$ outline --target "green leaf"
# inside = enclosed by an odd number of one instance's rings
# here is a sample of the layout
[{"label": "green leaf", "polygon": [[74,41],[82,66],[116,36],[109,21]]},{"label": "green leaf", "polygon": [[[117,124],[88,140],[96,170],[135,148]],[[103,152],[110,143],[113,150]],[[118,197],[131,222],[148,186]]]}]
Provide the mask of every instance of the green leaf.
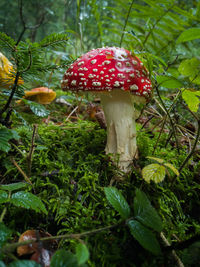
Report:
[{"label": "green leaf", "polygon": [[157,56],[153,54],[145,53],[148,54],[149,57],[151,57],[156,60],[160,62],[166,67],[167,67],[167,63],[160,57]]},{"label": "green leaf", "polygon": [[40,199],[36,196],[31,193],[23,191],[20,191],[13,194],[12,193],[11,199],[11,203],[16,206],[21,207],[28,209],[32,209],[36,211],[37,212],[42,212],[46,214],[47,214],[47,211],[44,205]]},{"label": "green leaf", "polygon": [[197,17],[195,13],[195,17],[190,11],[190,10],[187,11],[181,8],[177,5],[175,6],[173,6],[173,12],[175,12],[177,18],[177,14],[176,13],[180,14],[186,17],[187,18],[189,18],[194,21],[199,20],[198,17],[198,15]]},{"label": "green leaf", "polygon": [[174,77],[165,75],[159,75],[157,76],[156,77],[157,81],[161,86],[172,89],[179,88],[183,86],[183,85],[179,80]]},{"label": "green leaf", "polygon": [[184,60],[180,63],[178,70],[182,75],[189,77],[190,81],[195,84],[200,84],[200,60],[194,57],[193,58]]},{"label": "green leaf", "polygon": [[186,89],[182,91],[182,97],[188,106],[189,109],[194,112],[197,112],[199,107],[200,101],[198,96],[199,96],[200,91],[196,91],[191,89],[192,90]]},{"label": "green leaf", "polygon": [[179,171],[170,163],[164,163],[165,166],[169,168],[178,176],[179,176]]},{"label": "green leaf", "polygon": [[2,247],[10,237],[11,235],[11,230],[6,227],[3,223],[0,223],[0,248],[2,248]]},{"label": "green leaf", "polygon": [[162,182],[164,180],[166,172],[165,167],[159,164],[150,164],[142,169],[142,175],[144,180],[148,183],[150,183],[151,180],[155,182],[156,183]]},{"label": "green leaf", "polygon": [[80,265],[83,264],[88,261],[89,257],[89,252],[87,246],[85,244],[79,243],[76,247],[76,256],[78,260],[78,264]]},{"label": "green leaf", "polygon": [[118,211],[122,218],[125,219],[129,218],[130,216],[130,208],[127,202],[123,196],[120,191],[113,187],[105,187],[104,190],[106,197],[108,201],[113,207],[116,211]]},{"label": "green leaf", "polygon": [[17,140],[21,139],[20,138],[20,137],[16,131],[14,130],[8,129],[11,131],[12,137],[10,138]]},{"label": "green leaf", "polygon": [[63,249],[61,249],[57,251],[56,252],[53,256],[51,260],[50,267],[78,267],[78,262],[76,256],[70,252]]},{"label": "green leaf", "polygon": [[6,266],[1,260],[0,263],[0,267],[6,267]]},{"label": "green leaf", "polygon": [[187,76],[192,76],[194,73],[194,69],[199,67],[200,62],[199,61],[197,58],[193,57],[194,58],[183,60],[180,64],[178,70],[182,75]]},{"label": "green leaf", "polygon": [[23,99],[23,102],[28,105],[29,105],[29,106],[31,110],[36,116],[43,117],[47,117],[50,113],[50,111],[45,108],[44,105],[34,102],[29,100]]},{"label": "green leaf", "polygon": [[9,264],[8,267],[40,267],[42,266],[34,261],[28,260],[18,260],[20,261],[15,261]]},{"label": "green leaf", "polygon": [[159,158],[148,156],[147,158],[154,160],[162,164],[164,161],[164,160]]},{"label": "green leaf", "polygon": [[28,186],[28,184],[24,182],[17,182],[19,183],[15,183],[0,185],[0,189],[10,191],[14,191]]},{"label": "green leaf", "polygon": [[8,193],[4,191],[0,190],[0,204],[5,203],[9,201],[8,197]]},{"label": "green leaf", "polygon": [[188,29],[181,33],[176,42],[179,44],[180,43],[189,41],[193,40],[198,39],[200,38],[200,28],[191,28],[189,29]]},{"label": "green leaf", "polygon": [[135,220],[130,220],[128,223],[132,236],[140,243],[140,245],[151,252],[156,255],[160,254],[161,252],[160,246],[155,236],[150,230],[145,227],[139,222]]},{"label": "green leaf", "polygon": [[156,231],[161,232],[162,230],[162,223],[161,219],[158,214],[154,207],[151,204],[144,192],[143,192],[138,189],[136,191],[136,195],[134,199],[134,214],[135,218],[146,226],[147,226],[155,230]]},{"label": "green leaf", "polygon": [[2,127],[1,129],[0,127],[0,150],[5,151],[3,152],[7,152],[9,151],[11,147],[9,143],[7,142],[11,139],[19,139],[19,136],[16,131]]},{"label": "green leaf", "polygon": [[51,112],[47,110],[43,105],[36,103],[35,103],[31,105],[30,108],[34,114],[40,117],[47,117],[50,113]]}]

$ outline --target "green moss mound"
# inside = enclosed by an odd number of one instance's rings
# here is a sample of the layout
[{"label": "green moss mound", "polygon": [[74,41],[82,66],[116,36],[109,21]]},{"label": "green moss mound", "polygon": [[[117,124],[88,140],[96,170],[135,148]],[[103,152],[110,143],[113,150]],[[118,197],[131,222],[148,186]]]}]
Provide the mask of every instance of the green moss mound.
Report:
[{"label": "green moss mound", "polygon": [[[9,222],[7,226],[17,232],[22,232],[28,229],[42,228],[54,235],[70,233],[78,233],[98,228],[117,224],[120,219],[119,215],[110,207],[105,197],[103,188],[113,183],[123,194],[132,208],[136,188],[142,189],[148,196],[152,203],[159,213],[164,223],[164,230],[166,237],[176,236],[181,240],[191,236],[198,231],[200,223],[197,213],[199,200],[199,187],[196,174],[199,167],[195,167],[196,171],[185,168],[180,176],[174,181],[173,173],[169,173],[161,184],[152,183],[148,184],[141,178],[141,169],[152,162],[146,156],[152,156],[158,135],[158,133],[151,134],[140,130],[137,137],[140,158],[130,175],[122,182],[118,182],[116,169],[105,154],[104,149],[106,141],[106,132],[98,126],[95,122],[80,120],[61,124],[40,124],[36,134],[30,179],[34,186],[28,189],[41,198],[48,211],[48,216],[37,214],[31,211],[26,212],[22,209],[10,208],[5,220]],[[131,236],[128,229],[123,226],[83,238],[90,251],[89,266],[139,266],[148,262],[149,266],[154,266],[163,263],[166,259],[152,255],[141,247]],[[16,128],[20,138],[17,151],[14,147],[10,154],[15,155],[15,159],[24,171],[28,171],[26,158],[22,157],[22,153],[26,154],[30,148],[32,133],[30,127],[24,126]],[[170,145],[165,146],[166,137],[163,133],[153,156],[166,160],[178,168],[187,154],[183,149],[180,154]],[[15,182],[23,179],[20,173],[10,164],[8,159],[2,156],[1,167],[6,170],[5,175],[10,182]],[[60,246],[74,252],[76,241],[62,240]],[[179,255],[188,261],[189,255],[187,251]]]}]

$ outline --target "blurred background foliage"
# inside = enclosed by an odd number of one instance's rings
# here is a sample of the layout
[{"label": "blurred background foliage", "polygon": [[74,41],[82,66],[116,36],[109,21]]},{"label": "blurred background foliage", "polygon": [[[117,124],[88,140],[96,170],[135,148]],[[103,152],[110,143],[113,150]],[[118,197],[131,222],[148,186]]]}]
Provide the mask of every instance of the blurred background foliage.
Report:
[{"label": "blurred background foliage", "polygon": [[[1,183],[11,183],[21,181],[24,177],[18,166],[27,174],[34,186],[30,191],[41,198],[48,211],[48,216],[35,214],[32,210],[27,212],[10,206],[4,218],[7,226],[14,231],[15,240],[25,229],[40,227],[54,234],[72,233],[117,223],[119,219],[118,214],[109,207],[102,188],[113,183],[118,187],[131,205],[136,188],[141,188],[147,195],[159,213],[163,221],[165,235],[169,241],[176,243],[199,234],[200,228],[199,210],[200,204],[199,190],[200,152],[199,141],[200,129],[199,106],[200,62],[200,2],[196,0],[142,0],[138,1],[122,0],[36,0],[22,1],[0,0],[0,50],[16,68],[14,74],[18,73],[24,82],[15,88],[15,83],[9,90],[2,84],[0,93],[0,112],[4,109],[12,92],[14,92],[10,106],[1,114],[0,139],[0,171]],[[121,46],[131,51],[141,58],[149,70],[155,93],[151,102],[145,109],[137,124],[140,159],[125,183],[121,183],[116,178],[116,170],[104,154],[106,133],[91,114],[96,108],[100,108],[98,100],[88,95],[82,97],[60,91],[60,81],[66,69],[77,57],[91,49],[104,46]],[[124,228],[85,238],[90,251],[89,266],[174,266],[173,260],[166,254],[162,258],[153,256],[136,242]],[[176,177],[169,171],[164,181],[158,184],[148,184],[142,179],[141,169],[152,162],[146,156],[153,156],[172,163],[180,172],[180,176]],[[22,100],[25,91],[40,86],[46,86],[56,91],[57,96],[54,102],[44,107],[27,99],[22,107],[15,101]],[[177,254],[187,267],[199,263],[199,244],[196,243]],[[74,251],[77,241],[62,241],[61,245]],[[31,160],[27,161],[34,138],[36,146]],[[10,160],[14,157],[18,167]]]},{"label": "blurred background foliage", "polygon": [[[174,41],[185,28],[194,27],[198,27],[200,9],[198,1],[176,1],[172,0],[166,1],[144,1],[132,1],[126,0],[122,1],[102,0],[76,0],[78,1],[62,0],[54,1],[50,0],[34,1],[9,1],[2,0],[0,4],[0,31],[4,32],[16,40],[18,39],[23,29],[24,23],[26,26],[26,30],[23,36],[23,40],[29,39],[33,42],[38,42],[45,36],[53,32],[59,33],[66,32],[71,33],[72,38],[70,39],[73,43],[72,47],[77,50],[79,48],[78,53],[87,51],[93,48],[100,47],[106,45],[114,45],[119,46],[124,27],[126,23],[124,43],[127,48],[131,47],[135,49],[144,47],[147,52],[153,51],[157,55],[170,54],[171,50],[174,46]],[[76,42],[80,42],[77,48]],[[127,14],[129,16],[126,22]]]}]

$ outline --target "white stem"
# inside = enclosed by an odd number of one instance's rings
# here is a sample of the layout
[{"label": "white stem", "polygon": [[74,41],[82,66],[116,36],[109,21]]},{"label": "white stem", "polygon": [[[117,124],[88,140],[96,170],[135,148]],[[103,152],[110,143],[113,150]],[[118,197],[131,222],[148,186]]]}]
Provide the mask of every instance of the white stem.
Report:
[{"label": "white stem", "polygon": [[134,104],[136,96],[131,95],[129,92],[123,91],[119,89],[116,89],[110,92],[99,94],[101,99],[101,103],[104,111],[107,125],[107,137],[106,154],[113,154],[114,159],[118,157],[118,166],[122,171],[127,172],[130,170],[130,166],[135,156],[137,151],[136,138],[136,129],[135,120],[136,116],[135,111]]}]

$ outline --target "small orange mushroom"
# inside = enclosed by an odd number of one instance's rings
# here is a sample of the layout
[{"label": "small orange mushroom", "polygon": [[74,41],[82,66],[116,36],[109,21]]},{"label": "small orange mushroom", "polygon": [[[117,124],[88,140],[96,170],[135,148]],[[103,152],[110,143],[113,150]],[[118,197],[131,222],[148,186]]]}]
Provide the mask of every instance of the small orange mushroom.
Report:
[{"label": "small orange mushroom", "polygon": [[51,237],[51,235],[47,232],[46,232],[39,230],[26,230],[20,237],[18,241],[18,242],[22,242],[30,240],[36,241],[38,241],[33,243],[20,246],[17,249],[17,253],[19,257],[24,257],[24,256],[32,260],[41,264],[45,267],[49,267],[50,265],[51,258],[58,246],[58,244],[56,240],[51,240],[41,241],[40,239],[44,237]]},{"label": "small orange mushroom", "polygon": [[[10,61],[0,52],[0,86],[9,89],[14,83],[15,79],[15,75],[16,71],[14,67]],[[18,85],[22,84],[24,83],[22,79],[20,77],[18,80]]]},{"label": "small orange mushroom", "polygon": [[[22,245],[24,246],[19,246],[17,249],[17,254],[20,256],[34,253],[37,249],[37,246],[39,246],[35,243],[31,243],[33,244]],[[28,230],[22,234],[19,239],[18,242],[21,242],[31,240],[35,240],[37,239],[36,235],[36,231],[34,230]]]},{"label": "small orange mushroom", "polygon": [[24,99],[25,99],[29,100],[34,101],[40,104],[48,104],[52,102],[55,98],[56,96],[56,92],[53,91],[53,90],[46,87],[37,87],[39,88],[35,88],[29,91],[25,91],[25,94]]}]

